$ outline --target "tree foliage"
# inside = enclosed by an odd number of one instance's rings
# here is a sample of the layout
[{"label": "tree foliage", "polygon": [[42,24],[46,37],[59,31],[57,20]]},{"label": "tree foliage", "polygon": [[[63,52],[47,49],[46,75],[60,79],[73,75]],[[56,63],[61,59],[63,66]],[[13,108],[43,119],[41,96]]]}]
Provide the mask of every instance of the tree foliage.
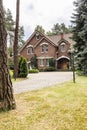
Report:
[{"label": "tree foliage", "polygon": [[18,62],[19,60],[18,67],[18,77],[26,78],[28,74],[28,67],[26,59],[23,57],[19,57],[19,58]]},{"label": "tree foliage", "polygon": [[[7,32],[7,33],[9,36],[9,40],[10,44],[9,42],[9,47],[12,48],[14,40],[14,36],[15,26],[15,20],[14,22],[12,14],[10,10],[11,9],[7,9],[6,11],[5,9],[5,25]],[[19,26],[18,37],[18,47],[21,48],[24,43],[24,39],[23,41],[24,37],[24,27],[23,26]]]},{"label": "tree foliage", "polygon": [[38,31],[44,34],[45,34],[45,31],[42,26],[38,25],[37,25],[35,29],[35,31]]},{"label": "tree foliage", "polygon": [[74,45],[76,56],[77,69],[81,72],[81,74],[87,75],[87,0],[79,0],[75,2],[74,3],[74,4],[76,8],[75,13],[74,13],[72,18],[73,28],[73,39],[75,40],[76,44]]},{"label": "tree foliage", "polygon": [[7,11],[5,11],[5,26],[8,32],[9,31],[14,31],[14,27],[15,23],[13,19],[12,14],[10,10],[11,9],[7,9]]},{"label": "tree foliage", "polygon": [[69,25],[69,27],[65,27],[67,26],[63,23],[59,24],[60,23],[56,23],[56,25],[55,23],[52,29],[52,30],[47,32],[47,35],[55,35],[63,33],[67,33],[71,32],[71,29]]}]

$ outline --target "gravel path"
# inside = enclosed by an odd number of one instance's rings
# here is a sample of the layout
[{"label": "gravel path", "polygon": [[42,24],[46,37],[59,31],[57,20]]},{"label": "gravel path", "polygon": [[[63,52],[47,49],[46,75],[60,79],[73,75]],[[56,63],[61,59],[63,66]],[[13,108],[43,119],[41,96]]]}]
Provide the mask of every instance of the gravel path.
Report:
[{"label": "gravel path", "polygon": [[18,93],[25,92],[38,89],[45,87],[47,87],[61,83],[62,83],[64,82],[72,79],[72,72],[41,72],[37,74],[30,74],[28,75],[29,79],[18,82],[14,82],[13,85],[14,92],[15,94]]}]

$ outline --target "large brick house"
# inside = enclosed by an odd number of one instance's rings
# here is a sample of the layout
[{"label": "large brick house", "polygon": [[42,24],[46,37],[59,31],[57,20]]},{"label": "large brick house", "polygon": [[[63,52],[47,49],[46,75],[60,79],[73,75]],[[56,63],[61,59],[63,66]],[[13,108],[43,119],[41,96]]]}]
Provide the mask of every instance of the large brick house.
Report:
[{"label": "large brick house", "polygon": [[69,69],[70,58],[68,52],[68,51],[70,48],[74,43],[75,42],[71,39],[72,35],[73,34],[65,34],[49,36],[43,34],[37,31],[35,31],[29,38],[21,49],[20,51],[20,55],[21,55],[26,58],[27,62],[29,65],[30,66],[31,59],[34,55],[35,53],[37,57],[38,70],[39,69],[44,69],[48,67],[49,65],[49,59],[55,59],[55,68],[58,69],[65,70]]}]

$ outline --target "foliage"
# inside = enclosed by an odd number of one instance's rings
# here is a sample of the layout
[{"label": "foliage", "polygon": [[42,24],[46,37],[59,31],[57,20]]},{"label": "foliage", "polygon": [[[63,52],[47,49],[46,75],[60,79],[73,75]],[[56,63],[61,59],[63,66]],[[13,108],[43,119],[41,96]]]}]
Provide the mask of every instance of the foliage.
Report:
[{"label": "foliage", "polygon": [[34,68],[38,68],[37,61],[37,57],[35,53],[34,56],[30,59],[31,63],[31,67]]},{"label": "foliage", "polygon": [[7,31],[14,31],[14,27],[15,23],[13,19],[12,14],[10,10],[11,9],[7,9],[7,11],[5,11],[5,24]]},{"label": "foliage", "polygon": [[48,67],[44,70],[47,71],[55,71],[55,67]]},{"label": "foliage", "polygon": [[52,29],[52,31],[48,31],[47,34],[48,35],[55,35],[63,33],[70,33],[71,31],[71,26],[67,27],[66,27],[64,23],[58,24],[60,23],[56,23],[56,25],[55,23]]},{"label": "foliage", "polygon": [[[13,19],[12,14],[10,10],[11,9],[7,9],[5,12],[5,24],[7,32],[9,36],[10,40],[9,39],[10,45],[9,43],[10,48],[12,48],[14,40],[14,35],[15,25],[15,21]],[[23,26],[19,26],[18,40],[18,42],[19,45],[18,45],[20,49],[24,43],[23,37],[24,39],[24,27]]]},{"label": "foliage", "polygon": [[49,59],[49,66],[51,67],[55,67],[55,59]]},{"label": "foliage", "polygon": [[26,78],[28,74],[28,68],[26,59],[22,57],[19,57],[19,61],[18,70],[18,77]]},{"label": "foliage", "polygon": [[58,85],[50,87],[25,93],[23,93],[15,95],[15,96],[17,103],[17,109],[13,111],[11,111],[4,113],[0,113],[0,129],[3,130],[47,130],[86,130],[87,128],[87,77],[77,77],[76,83],[74,85],[72,82],[68,82]]},{"label": "foliage", "polygon": [[38,25],[37,25],[35,29],[35,31],[38,31],[44,34],[45,34],[45,31],[42,26]]},{"label": "foliage", "polygon": [[87,75],[87,35],[86,37],[87,33],[87,1],[85,0],[79,0],[75,2],[74,3],[74,4],[76,8],[75,13],[74,13],[72,18],[73,28],[73,40],[75,40],[76,44],[74,46],[76,57],[77,68],[82,75]]},{"label": "foliage", "polygon": [[20,26],[19,29],[18,37],[19,41],[18,45],[20,49],[22,47],[25,42],[23,39],[24,37],[24,27],[22,26]]},{"label": "foliage", "polygon": [[9,69],[13,70],[14,68],[13,58],[11,57],[8,58],[8,63]]},{"label": "foliage", "polygon": [[29,70],[29,73],[38,73],[40,71],[37,69],[33,69]]}]

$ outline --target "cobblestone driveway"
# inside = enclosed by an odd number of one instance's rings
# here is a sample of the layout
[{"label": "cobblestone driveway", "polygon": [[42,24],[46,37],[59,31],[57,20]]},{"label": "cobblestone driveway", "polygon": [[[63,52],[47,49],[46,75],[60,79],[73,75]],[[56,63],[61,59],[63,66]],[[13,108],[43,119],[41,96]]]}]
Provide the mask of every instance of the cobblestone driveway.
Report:
[{"label": "cobblestone driveway", "polygon": [[13,83],[14,93],[19,93],[38,89],[45,87],[47,87],[61,83],[63,83],[64,82],[72,79],[72,72],[41,72],[37,74],[30,74],[28,75],[29,79],[22,81]]}]

